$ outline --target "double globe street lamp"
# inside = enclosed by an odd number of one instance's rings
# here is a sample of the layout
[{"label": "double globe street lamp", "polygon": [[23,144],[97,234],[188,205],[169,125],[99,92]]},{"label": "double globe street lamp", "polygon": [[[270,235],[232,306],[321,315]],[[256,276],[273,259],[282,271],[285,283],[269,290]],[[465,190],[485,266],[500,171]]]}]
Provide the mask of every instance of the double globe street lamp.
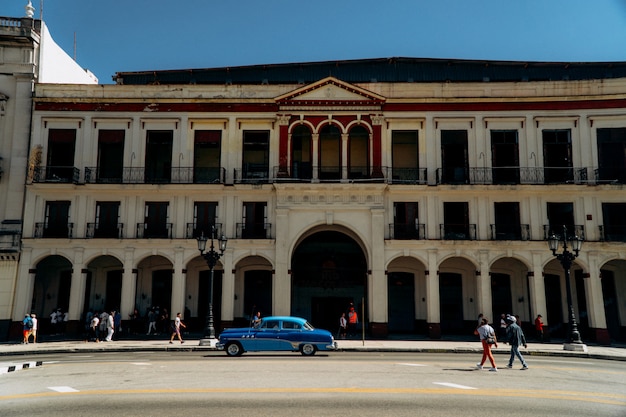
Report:
[{"label": "double globe street lamp", "polygon": [[[213,297],[214,275],[214,268],[226,249],[227,239],[223,234],[218,237],[216,236],[217,232],[214,224],[211,227],[210,246],[208,252],[206,249],[208,238],[202,233],[200,237],[197,238],[198,250],[209,266],[210,273],[209,296],[209,302],[206,320],[204,335],[199,344],[203,346],[207,345],[211,346],[215,346],[216,342],[213,311]],[[219,252],[215,250],[214,239],[217,239],[218,243]]]},{"label": "double globe street lamp", "polygon": [[[573,307],[570,279],[570,270],[575,259],[579,254],[582,247],[583,239],[576,235],[568,237],[567,230],[564,225],[562,235],[556,235],[553,231],[548,240],[549,247],[555,257],[560,261],[565,273],[565,278],[567,299],[569,314],[569,327],[566,342],[564,345],[564,350],[583,351],[587,350],[581,339],[578,329]],[[562,246],[562,253],[557,253],[559,246]],[[568,251],[568,241],[571,248],[573,252]]]}]

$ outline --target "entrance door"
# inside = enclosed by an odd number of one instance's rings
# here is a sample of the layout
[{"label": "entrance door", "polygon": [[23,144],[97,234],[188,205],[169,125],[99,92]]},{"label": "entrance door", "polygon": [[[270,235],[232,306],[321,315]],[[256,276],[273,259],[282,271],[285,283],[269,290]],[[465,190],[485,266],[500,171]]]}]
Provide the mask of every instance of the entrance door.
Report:
[{"label": "entrance door", "polygon": [[492,323],[495,323],[496,318],[499,318],[501,314],[515,314],[512,307],[512,302],[510,278],[509,274],[491,273],[491,280],[492,304],[493,309],[492,314],[489,318]]},{"label": "entrance door", "polygon": [[551,336],[563,337],[565,332],[562,309],[562,297],[560,281],[561,279],[559,275],[547,274],[544,277],[545,293],[546,301],[548,330]]},{"label": "entrance door", "polygon": [[177,312],[171,312],[172,275],[172,269],[164,270],[153,271],[152,276],[152,305],[160,306],[161,309],[166,308],[170,313],[170,317],[173,318]]},{"label": "entrance door", "polygon": [[107,312],[114,310],[119,311],[121,303],[122,271],[123,270],[114,270],[107,273],[106,289],[105,304],[105,308]]},{"label": "entrance door", "polygon": [[415,330],[415,293],[414,274],[403,272],[394,272],[388,274],[388,331],[391,333],[413,333]]},{"label": "entrance door", "polygon": [[604,307],[607,325],[607,329],[611,340],[622,340],[620,329],[621,328],[619,311],[618,300],[616,289],[614,273],[612,270],[607,270],[603,269],[601,272],[602,279],[601,280],[603,297],[604,299]]},{"label": "entrance door", "polygon": [[455,334],[462,333],[464,328],[463,317],[462,275],[455,273],[440,273],[439,278],[440,304],[440,324],[442,333]]}]

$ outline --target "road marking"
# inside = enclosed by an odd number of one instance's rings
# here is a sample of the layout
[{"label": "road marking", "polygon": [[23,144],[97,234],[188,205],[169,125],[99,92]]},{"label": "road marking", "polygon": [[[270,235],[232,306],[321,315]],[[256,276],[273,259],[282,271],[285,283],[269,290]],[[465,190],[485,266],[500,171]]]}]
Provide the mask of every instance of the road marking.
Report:
[{"label": "road marking", "polygon": [[474,390],[478,388],[466,386],[452,383],[440,382],[434,382],[434,384],[441,385],[449,387],[454,388],[469,390]]},{"label": "road marking", "polygon": [[58,386],[54,387],[48,387],[48,389],[58,392],[64,393],[68,393],[79,392],[79,391],[75,389],[68,386]]},{"label": "road marking", "polygon": [[151,364],[152,363],[142,362],[134,362],[131,364],[138,366],[150,366]]},{"label": "road marking", "polygon": [[398,365],[409,366],[413,366],[417,367],[428,366],[423,364],[407,363],[398,363]]}]

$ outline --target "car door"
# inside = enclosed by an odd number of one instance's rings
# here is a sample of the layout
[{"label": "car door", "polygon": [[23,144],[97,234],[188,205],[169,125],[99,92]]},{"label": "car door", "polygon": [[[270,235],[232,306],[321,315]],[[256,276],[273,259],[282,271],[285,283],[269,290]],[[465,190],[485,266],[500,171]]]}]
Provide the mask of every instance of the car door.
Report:
[{"label": "car door", "polygon": [[269,351],[286,350],[281,341],[281,324],[280,320],[272,319],[265,319],[256,333],[255,350],[264,351]]}]

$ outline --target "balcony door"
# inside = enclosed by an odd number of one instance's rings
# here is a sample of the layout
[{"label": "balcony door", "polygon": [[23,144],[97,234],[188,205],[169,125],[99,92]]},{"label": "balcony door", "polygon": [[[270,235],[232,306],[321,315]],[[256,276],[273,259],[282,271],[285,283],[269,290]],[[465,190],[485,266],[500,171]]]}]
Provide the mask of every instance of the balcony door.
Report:
[{"label": "balcony door", "polygon": [[574,179],[572,161],[571,135],[569,129],[563,129],[561,130],[546,130],[542,131],[543,139],[544,165],[544,180],[546,184],[555,183],[565,183]]},{"label": "balcony door", "polygon": [[518,202],[494,202],[495,228],[495,240],[521,240],[520,210]]},{"label": "balcony door", "polygon": [[97,175],[96,181],[102,183],[121,183],[123,176],[124,134],[125,136],[125,130],[98,130],[98,152]]},{"label": "balcony door", "polygon": [[147,135],[145,165],[145,179],[146,183],[171,183],[173,131],[148,131]]},{"label": "balcony door", "polygon": [[319,179],[324,180],[332,180],[341,179],[341,132],[336,126],[328,125],[321,129],[319,137]]},{"label": "balcony door", "polygon": [[295,179],[312,179],[312,137],[310,129],[306,126],[301,125],[294,128],[291,139],[292,150],[291,157],[291,177]]},{"label": "balcony door", "polygon": [[622,184],[626,183],[626,128],[605,128],[597,130],[598,150],[598,176],[597,180],[604,182],[617,182]]},{"label": "balcony door", "polygon": [[53,182],[72,182],[74,179],[74,163],[75,153],[76,129],[49,129],[48,145],[46,181]]},{"label": "balcony door", "polygon": [[266,233],[265,226],[267,215],[267,204],[264,202],[244,202],[243,207],[243,221],[242,238],[258,238],[262,239],[267,238]]},{"label": "balcony door", "polygon": [[70,201],[48,201],[46,205],[44,237],[51,238],[66,238],[70,237],[69,228],[69,219]]},{"label": "balcony door", "polygon": [[94,237],[99,238],[118,238],[120,233],[119,228],[119,212],[120,202],[97,202],[96,207],[96,227],[94,233]]},{"label": "balcony door", "polygon": [[194,144],[194,183],[219,183],[221,180],[221,131],[216,130],[214,131],[204,130],[202,131],[195,131]]},{"label": "balcony door", "polygon": [[518,132],[515,130],[504,130],[500,131],[494,130],[491,133],[493,180],[493,184],[517,184],[520,182],[519,167]]},{"label": "balcony door", "polygon": [[467,184],[469,180],[468,147],[467,130],[442,130],[441,135],[442,167],[442,182],[450,184]]}]

